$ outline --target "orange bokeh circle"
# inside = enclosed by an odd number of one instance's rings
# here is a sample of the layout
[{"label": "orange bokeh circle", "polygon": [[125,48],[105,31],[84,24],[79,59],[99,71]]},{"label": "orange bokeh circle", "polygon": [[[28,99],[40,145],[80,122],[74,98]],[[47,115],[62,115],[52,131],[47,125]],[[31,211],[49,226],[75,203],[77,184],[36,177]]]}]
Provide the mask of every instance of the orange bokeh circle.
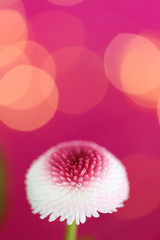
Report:
[{"label": "orange bokeh circle", "polygon": [[158,48],[154,45],[152,41],[140,35],[124,33],[125,34],[120,34],[115,37],[111,42],[107,48],[105,54],[104,61],[106,73],[109,79],[114,86],[120,90],[128,94],[133,94],[138,95],[145,94],[151,91],[155,88],[160,84],[160,67],[159,69],[160,61],[160,53]]},{"label": "orange bokeh circle", "polygon": [[[152,109],[156,109],[157,107],[158,100],[160,99],[160,85],[159,85],[152,90],[144,94],[135,95],[131,94],[127,94],[128,98],[133,102],[138,105],[142,107]],[[160,34],[157,32],[151,31],[147,31],[140,34],[142,35],[142,36],[150,40],[158,49],[160,52]]]},{"label": "orange bokeh circle", "polygon": [[156,109],[157,107],[158,100],[160,99],[160,85],[159,85],[151,91],[144,94],[139,95],[135,95],[127,94],[127,97],[133,102],[137,105],[138,105],[145,108],[152,109]]},{"label": "orange bokeh circle", "polygon": [[27,30],[28,32],[27,25],[25,19],[18,11],[10,9],[2,9],[4,10],[0,10],[0,37],[1,35],[0,42],[0,67],[1,71],[0,75],[1,75],[5,68],[14,63],[23,53],[24,45],[20,48],[22,49],[17,48],[14,44],[18,41],[26,40],[27,36]]},{"label": "orange bokeh circle", "polygon": [[[0,47],[6,47],[6,45],[15,43],[16,41],[25,40],[26,40],[27,34],[27,26],[26,22],[24,18],[18,11],[9,9],[2,9],[4,10],[0,10],[0,37],[1,35],[0,42]],[[7,28],[7,32],[6,30]]]},{"label": "orange bokeh circle", "polygon": [[41,69],[30,65],[20,65],[10,70],[1,80],[0,85],[0,117],[1,121],[11,128],[22,131],[30,131],[38,128],[44,125],[52,118],[56,111],[58,103],[58,91],[53,79],[52,79],[50,75]]}]

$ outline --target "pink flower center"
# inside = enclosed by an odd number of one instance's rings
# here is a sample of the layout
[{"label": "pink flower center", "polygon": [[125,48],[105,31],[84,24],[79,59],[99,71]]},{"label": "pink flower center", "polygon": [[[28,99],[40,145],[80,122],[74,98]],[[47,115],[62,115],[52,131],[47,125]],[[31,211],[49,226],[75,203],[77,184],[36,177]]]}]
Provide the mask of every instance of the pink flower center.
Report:
[{"label": "pink flower center", "polygon": [[90,144],[84,144],[72,144],[64,146],[58,146],[54,152],[50,156],[48,160],[48,167],[50,175],[53,181],[57,185],[65,186],[66,185],[80,188],[82,186],[86,186],[90,183],[99,180],[105,173],[106,167],[108,164],[108,160],[105,155],[103,157],[103,152],[98,150],[94,145],[94,147]]}]

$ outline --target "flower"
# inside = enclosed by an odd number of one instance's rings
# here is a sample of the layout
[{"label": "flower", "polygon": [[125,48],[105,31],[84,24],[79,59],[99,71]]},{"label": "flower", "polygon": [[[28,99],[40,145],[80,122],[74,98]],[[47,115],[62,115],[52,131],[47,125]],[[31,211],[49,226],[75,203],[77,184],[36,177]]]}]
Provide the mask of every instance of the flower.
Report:
[{"label": "flower", "polygon": [[129,185],[125,168],[118,159],[103,147],[91,142],[85,141],[72,141],[59,144],[49,150],[35,161],[33,163],[27,173],[25,182],[28,201],[31,205],[33,213],[39,213],[42,220],[49,215],[49,223],[60,217],[60,221],[67,219],[67,225],[71,225],[75,220],[77,225],[86,221],[86,217],[99,217],[98,212],[105,213],[109,213],[116,212],[118,207],[123,207],[123,202],[128,199],[129,191]]}]

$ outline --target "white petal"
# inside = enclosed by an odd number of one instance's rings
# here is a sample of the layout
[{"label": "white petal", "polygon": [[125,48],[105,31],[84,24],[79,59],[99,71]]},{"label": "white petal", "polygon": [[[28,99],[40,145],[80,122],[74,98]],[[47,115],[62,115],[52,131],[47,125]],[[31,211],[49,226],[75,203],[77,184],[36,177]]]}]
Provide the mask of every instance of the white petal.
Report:
[{"label": "white petal", "polygon": [[92,212],[92,214],[95,218],[99,217],[99,216],[98,212],[94,211],[96,212]]},{"label": "white petal", "polygon": [[57,219],[59,216],[58,214],[52,213],[49,218],[49,222],[51,222]]},{"label": "white petal", "polygon": [[67,224],[70,225],[73,223],[74,219],[74,217],[72,216],[67,219]]}]

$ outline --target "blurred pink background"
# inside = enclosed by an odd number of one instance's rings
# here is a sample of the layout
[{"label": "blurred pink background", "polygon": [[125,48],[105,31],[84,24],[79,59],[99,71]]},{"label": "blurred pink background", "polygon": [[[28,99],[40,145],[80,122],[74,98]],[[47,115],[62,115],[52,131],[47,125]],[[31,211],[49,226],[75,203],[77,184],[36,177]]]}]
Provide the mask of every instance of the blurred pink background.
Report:
[{"label": "blurred pink background", "polygon": [[[160,127],[156,110],[140,106],[128,98],[126,94],[114,87],[103,72],[103,64],[104,54],[109,44],[118,34],[123,33],[141,34],[146,32],[157,38],[160,34],[160,1],[115,0],[111,1],[103,0],[84,0],[72,6],[57,5],[46,0],[23,0],[23,14],[25,10],[29,30],[28,39],[39,43],[54,55],[59,48],[78,46],[89,49],[93,55],[85,64],[83,71],[85,79],[93,78],[98,79],[98,83],[93,84],[89,81],[86,85],[87,92],[83,92],[83,85],[76,89],[76,82],[71,80],[63,90],[63,85],[57,82],[57,86],[59,90],[59,106],[54,116],[41,127],[30,131],[23,131],[7,126],[0,120],[0,143],[4,157],[4,163],[6,171],[7,204],[5,214],[1,220],[0,235],[0,240],[56,239],[61,240],[64,236],[64,223],[60,223],[58,219],[50,224],[47,219],[41,221],[38,215],[33,215],[26,199],[24,180],[25,174],[32,161],[53,145],[63,141],[78,139],[93,141],[105,147],[118,157],[125,164],[128,171],[131,189],[130,198],[124,208],[113,214],[101,214],[100,218],[90,218],[85,224],[80,226],[78,231],[79,237],[88,236],[98,240],[144,240],[160,240],[160,230],[159,225],[160,211]],[[73,97],[73,93],[84,95],[84,102],[80,101],[75,105],[71,106],[72,98],[63,102],[63,95],[67,100],[71,94],[66,91],[68,85]],[[82,72],[76,65],[76,72],[71,74],[66,71],[60,78],[72,76],[75,81]],[[66,59],[62,56],[61,60],[65,67],[66,62],[70,60],[72,70],[72,59]],[[84,58],[78,65],[83,67]],[[1,9],[10,7],[1,5]],[[102,80],[101,86],[97,84]],[[98,70],[94,67],[98,65]],[[93,73],[87,77],[92,71]]]}]

